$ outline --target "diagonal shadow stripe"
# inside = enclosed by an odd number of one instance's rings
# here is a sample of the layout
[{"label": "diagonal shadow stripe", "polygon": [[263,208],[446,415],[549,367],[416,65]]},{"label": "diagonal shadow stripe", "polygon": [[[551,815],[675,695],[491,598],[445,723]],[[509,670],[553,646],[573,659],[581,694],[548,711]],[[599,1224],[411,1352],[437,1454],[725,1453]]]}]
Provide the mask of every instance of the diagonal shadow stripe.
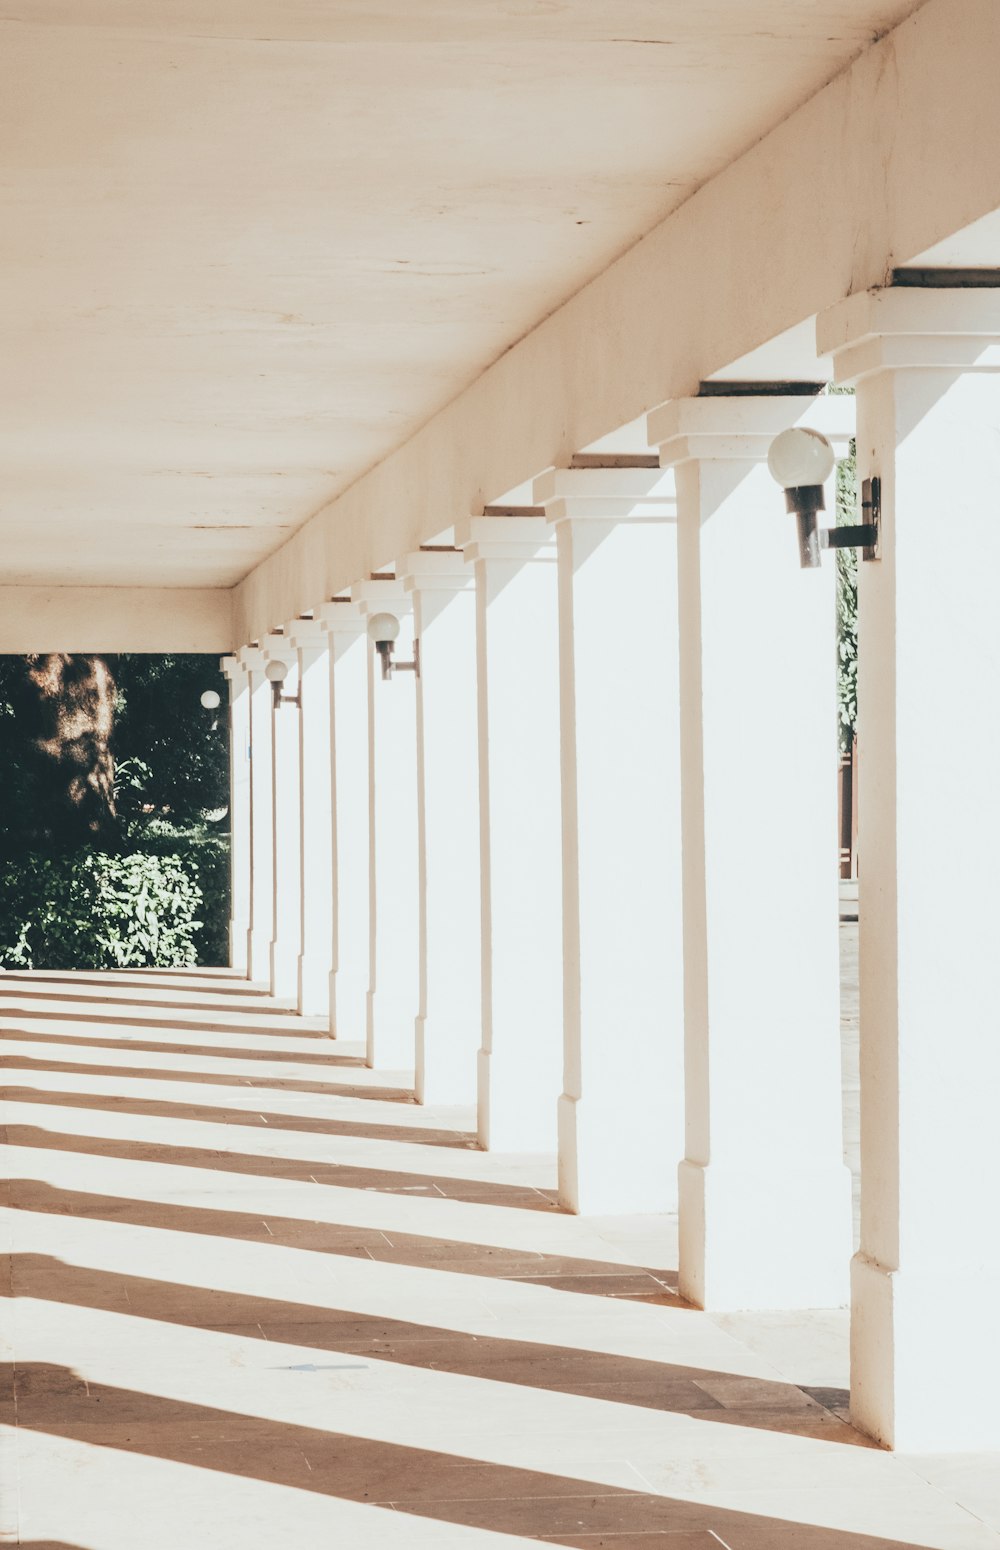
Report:
[{"label": "diagonal shadow stripe", "polygon": [[[226,995],[253,1001],[270,999],[269,988],[262,983],[255,984],[229,971],[215,971],[205,968],[194,971],[175,971],[173,976],[161,969],[134,968],[125,970],[55,973],[50,971],[6,970],[2,994],[14,987],[17,994],[32,993],[44,996],[51,985],[102,990],[106,997],[109,992],[125,992],[132,984],[141,989],[151,988],[183,994],[188,990],[205,995]],[[211,987],[197,981],[212,980]]]},{"label": "diagonal shadow stripe", "polygon": [[[5,971],[3,984],[0,988],[0,1010],[10,1001],[36,1000],[62,1005],[68,1003],[85,1007],[128,1008],[132,1006],[183,1012],[188,1011],[245,1010],[249,1015],[260,1009],[253,1006],[244,1008],[219,1006],[215,991],[209,992],[202,987],[192,992],[190,998],[182,994],[140,996],[132,1002],[124,985],[113,984],[100,993],[89,995],[75,991],[48,988],[55,982],[29,983],[22,980],[11,983],[9,974]],[[282,1006],[271,1001],[264,1010],[278,1017],[296,1017],[299,1013],[294,1005]],[[232,992],[222,991],[217,998],[232,996]]]},{"label": "diagonal shadow stripe", "polygon": [[[124,1028],[167,1028],[195,1032],[222,1033],[231,1032],[242,1037],[292,1037],[327,1041],[335,1046],[337,1042],[326,1029],[312,1029],[300,1026],[289,1017],[281,1026],[249,1021],[265,1015],[264,1011],[218,1008],[219,1013],[228,1016],[239,1017],[240,1021],[229,1024],[215,1020],[168,1017],[149,1017],[130,1013],[126,1016],[119,1010],[113,1014],[92,1012],[70,1013],[18,1006],[5,1007],[0,1003],[0,1023],[41,1021],[81,1025],[120,1026]],[[48,1036],[53,1039],[71,1037],[53,1034]],[[17,1036],[9,1031],[7,1037]],[[30,1037],[44,1037],[33,1033]],[[267,1013],[276,1010],[268,1007]]]},{"label": "diagonal shadow stripe", "polygon": [[178,1326],[205,1329],[329,1352],[351,1353],[399,1365],[605,1401],[754,1429],[817,1438],[841,1444],[875,1448],[840,1416],[795,1384],[666,1362],[508,1338],[465,1334],[455,1330],[328,1307],[183,1285],[70,1264],[46,1255],[14,1254],[11,1295],[132,1316]]},{"label": "diagonal shadow stripe", "polygon": [[205,1169],[213,1172],[326,1184],[342,1188],[411,1194],[422,1189],[445,1198],[480,1204],[509,1205],[531,1210],[560,1211],[553,1194],[527,1186],[500,1183],[485,1179],[466,1179],[314,1161],[289,1160],[267,1154],[255,1155],[126,1139],[83,1136],[16,1124],[6,1125],[9,1145],[137,1162]]},{"label": "diagonal shadow stripe", "polygon": [[415,1125],[410,1127],[326,1118],[295,1113],[263,1112],[257,1109],[224,1108],[200,1103],[185,1104],[163,1100],[29,1088],[7,1087],[2,1094],[5,1101],[67,1107],[144,1116],[181,1119],[255,1128],[369,1139],[465,1150],[480,1150],[475,1133],[449,1129],[435,1129]]},{"label": "diagonal shadow stripe", "polygon": [[[484,1462],[465,1456],[255,1417],[81,1379],[69,1367],[32,1362],[17,1368],[18,1425],[132,1455],[150,1456],[201,1469],[281,1484],[292,1488],[498,1532],[546,1538],[564,1546],[594,1545],[593,1535],[717,1534],[731,1550],[749,1550],[764,1543],[771,1550],[794,1550],[806,1541],[811,1550],[921,1550],[918,1546],[884,1538],[790,1522],[652,1493],[633,1492],[568,1476]],[[302,1373],[303,1384],[315,1382],[318,1375]]]},{"label": "diagonal shadow stripe", "polygon": [[483,1276],[498,1281],[520,1281],[583,1294],[642,1300],[677,1308],[688,1307],[675,1294],[677,1272],[528,1250],[513,1249],[354,1225],[311,1221],[170,1202],[149,1202],[59,1188],[33,1180],[11,1179],[5,1190],[11,1208],[59,1216],[73,1216],[278,1246],[455,1274]]},{"label": "diagonal shadow stripe", "polygon": [[140,1068],[123,1065],[96,1065],[84,1060],[70,1061],[56,1061],[18,1055],[5,1057],[5,1068],[22,1072],[55,1072],[79,1075],[82,1070],[89,1076],[126,1077],[157,1082],[188,1082],[201,1086],[243,1086],[260,1091],[274,1090],[412,1104],[416,1101],[412,1088],[384,1087],[336,1082],[316,1082],[266,1075],[250,1077],[240,1073],[188,1072],[167,1067]]},{"label": "diagonal shadow stripe", "polygon": [[[360,1068],[365,1066],[364,1058],[334,1053],[334,1041],[325,1039],[330,1051],[288,1051],[226,1046],[202,1046],[179,1041],[153,1041],[134,1039],[130,1037],[106,1038],[87,1036],[67,1036],[24,1030],[3,1029],[0,1033],[0,1040],[11,1042],[29,1041],[33,1043],[79,1046],[97,1050],[132,1051],[139,1053],[158,1053],[189,1057],[280,1063]],[[245,1029],[233,1029],[232,1033],[245,1037]],[[177,1029],[182,1034],[189,1032],[185,1026]],[[230,1030],[220,1029],[223,1035]]]}]

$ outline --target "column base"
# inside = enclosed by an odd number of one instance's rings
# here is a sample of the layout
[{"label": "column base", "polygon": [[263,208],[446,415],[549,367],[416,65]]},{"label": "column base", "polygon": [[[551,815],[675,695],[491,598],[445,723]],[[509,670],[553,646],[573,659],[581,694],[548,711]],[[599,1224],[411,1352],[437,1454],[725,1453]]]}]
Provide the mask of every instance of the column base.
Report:
[{"label": "column base", "polygon": [[763,1170],[748,1170],[732,1163],[703,1165],[686,1160],[679,1167],[680,1255],[679,1294],[700,1308],[722,1311],[841,1307],[848,1302],[852,1228],[851,1178],[842,1162],[823,1168],[796,1168],[792,1159]]},{"label": "column base", "polygon": [[367,997],[366,1064],[370,1067],[391,1070],[413,1071],[415,1064],[415,1039],[413,1005],[385,992],[369,992]]},{"label": "column base", "polygon": [[851,1375],[851,1422],[886,1447],[909,1452],[991,1451],[1000,1449],[1000,1412],[996,1404],[996,1382],[1000,1365],[996,1352],[996,1320],[1000,1297],[1000,1269],[975,1265],[951,1269],[938,1267],[896,1272],[860,1252],[852,1260]]},{"label": "column base", "polygon": [[270,970],[271,994],[276,998],[296,1001],[298,991],[298,955],[281,943],[271,941]]},{"label": "column base", "polygon": [[249,928],[247,920],[231,919],[229,926],[229,966],[237,973],[244,976],[248,974],[249,964]]},{"label": "column base", "polygon": [[330,1012],[330,971],[329,962],[323,962],[315,955],[301,954],[298,959],[298,1011],[304,1016],[328,1016]]},{"label": "column base", "polygon": [[415,1092],[417,1101],[423,1104],[458,1105],[467,1106],[476,1104],[478,1090],[477,1065],[479,1034],[478,1024],[470,1023],[463,1027],[419,1016],[415,1019],[416,1053]]},{"label": "column base", "polygon": [[249,979],[256,983],[270,983],[271,975],[271,941],[270,932],[250,930],[247,936],[247,966]]},{"label": "column base", "polygon": [[577,1214],[592,1215],[675,1213],[678,1207],[678,1155],[683,1151],[683,1138],[676,1135],[673,1148],[663,1123],[655,1127],[636,1122],[636,1115],[614,1111],[596,1099],[582,1099],[563,1093],[558,1100],[559,1202],[566,1209]]},{"label": "column base", "polygon": [[526,1071],[520,1061],[506,1060],[493,1051],[479,1050],[478,1055],[478,1140],[483,1149],[499,1152],[555,1153],[558,1145],[557,1087],[554,1080],[548,1089],[540,1066]]}]

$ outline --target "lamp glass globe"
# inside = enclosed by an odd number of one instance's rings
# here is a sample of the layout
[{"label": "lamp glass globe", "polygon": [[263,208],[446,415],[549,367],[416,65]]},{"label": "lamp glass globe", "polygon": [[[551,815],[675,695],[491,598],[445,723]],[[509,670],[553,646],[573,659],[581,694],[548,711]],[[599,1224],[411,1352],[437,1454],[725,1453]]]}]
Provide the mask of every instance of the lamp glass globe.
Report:
[{"label": "lamp glass globe", "polygon": [[804,427],[795,427],[782,432],[772,441],[768,456],[768,467],[775,481],[785,489],[824,484],[833,471],[835,464],[835,452],[829,440],[820,432]]},{"label": "lamp glass globe", "polygon": [[287,676],[288,668],[287,664],[279,659],[269,661],[265,667],[265,678],[272,683],[282,683]]},{"label": "lamp glass globe", "polygon": [[203,707],[208,710],[213,710],[218,708],[221,702],[219,692],[210,689],[203,692],[200,697],[200,702]]},{"label": "lamp glass globe", "polygon": [[383,612],[372,616],[368,623],[367,632],[370,639],[377,644],[396,640],[400,632],[400,621],[394,614]]}]

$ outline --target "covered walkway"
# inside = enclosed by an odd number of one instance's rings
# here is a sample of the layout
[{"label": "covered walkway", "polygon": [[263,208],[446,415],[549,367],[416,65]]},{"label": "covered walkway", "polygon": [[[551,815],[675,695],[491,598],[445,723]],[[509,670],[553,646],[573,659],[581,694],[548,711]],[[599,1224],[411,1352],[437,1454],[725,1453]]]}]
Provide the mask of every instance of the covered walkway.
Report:
[{"label": "covered walkway", "polygon": [[322,1546],[477,1550],[541,1541],[589,1550],[997,1550],[1000,1528],[993,1464],[959,1455],[945,1461],[881,1452],[847,1424],[847,1313],[706,1314],[679,1301],[674,1217],[572,1217],[557,1207],[552,1159],[479,1151],[472,1112],[415,1105],[411,1073],[367,1069],[362,1046],[328,1039],[326,1019],[305,1019],[230,972],[152,973],[3,976],[0,991],[8,1150],[11,1331],[5,1394],[2,1542],[42,1550],[308,1550]]}]

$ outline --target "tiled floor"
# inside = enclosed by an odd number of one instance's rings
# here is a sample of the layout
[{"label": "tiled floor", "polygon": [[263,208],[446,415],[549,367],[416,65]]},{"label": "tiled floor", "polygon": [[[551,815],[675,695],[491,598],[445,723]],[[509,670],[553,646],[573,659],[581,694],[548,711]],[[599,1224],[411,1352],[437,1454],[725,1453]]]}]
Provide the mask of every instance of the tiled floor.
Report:
[{"label": "tiled floor", "polygon": [[409,1074],[366,1071],[357,1049],[336,1044],[231,977],[203,975],[0,977],[0,1037],[6,1086],[8,1299],[0,1305],[9,1352],[0,1399],[0,1542],[41,1550],[480,1550],[538,1543],[621,1550],[1000,1550],[996,1459],[901,1459],[867,1446],[845,1421],[845,1314],[706,1316],[678,1303],[672,1219],[578,1220],[555,1209],[552,1160],[485,1156],[472,1145],[469,1115],[420,1109],[409,1100]]}]

